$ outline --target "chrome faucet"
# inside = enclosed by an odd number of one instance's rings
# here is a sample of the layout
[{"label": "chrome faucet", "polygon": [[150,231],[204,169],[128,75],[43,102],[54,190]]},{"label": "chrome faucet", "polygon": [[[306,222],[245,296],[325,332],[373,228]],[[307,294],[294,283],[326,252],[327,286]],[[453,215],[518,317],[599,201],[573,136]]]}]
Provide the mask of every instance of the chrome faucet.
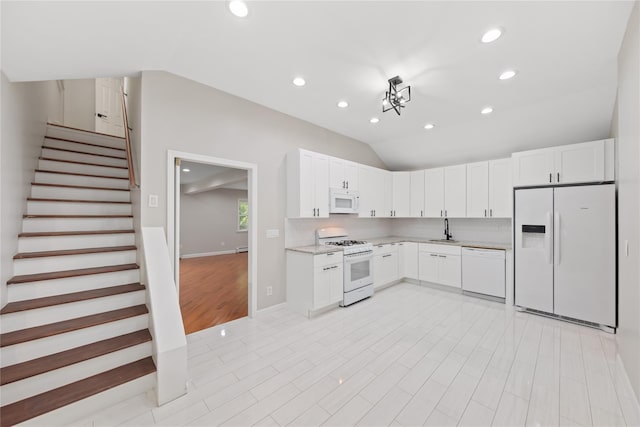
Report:
[{"label": "chrome faucet", "polygon": [[448,218],[445,218],[444,221],[444,227],[445,225],[444,234],[447,240],[451,240],[452,238],[452,236],[449,231],[449,223]]}]

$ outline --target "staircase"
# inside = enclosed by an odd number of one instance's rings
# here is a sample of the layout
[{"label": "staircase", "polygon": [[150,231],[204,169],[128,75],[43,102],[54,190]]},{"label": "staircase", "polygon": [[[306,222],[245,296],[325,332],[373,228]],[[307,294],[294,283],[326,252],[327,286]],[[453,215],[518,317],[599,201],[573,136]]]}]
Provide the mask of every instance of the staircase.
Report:
[{"label": "staircase", "polygon": [[49,125],[42,150],[18,241],[18,252],[14,257],[14,277],[7,282],[9,303],[0,311],[0,426],[5,427],[29,420],[37,424],[65,424],[105,406],[154,388],[156,380],[144,287],[140,284],[124,139],[55,125]]}]

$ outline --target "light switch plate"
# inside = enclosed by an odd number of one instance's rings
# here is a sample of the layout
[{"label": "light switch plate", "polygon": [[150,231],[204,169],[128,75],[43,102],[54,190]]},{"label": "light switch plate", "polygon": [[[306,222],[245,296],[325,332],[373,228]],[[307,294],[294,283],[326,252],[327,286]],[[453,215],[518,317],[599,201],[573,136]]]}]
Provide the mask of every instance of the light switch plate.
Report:
[{"label": "light switch plate", "polygon": [[269,229],[267,230],[266,231],[266,237],[269,238],[275,238],[279,237],[279,229]]},{"label": "light switch plate", "polygon": [[148,207],[154,208],[158,207],[158,196],[156,195],[149,195],[148,202]]}]

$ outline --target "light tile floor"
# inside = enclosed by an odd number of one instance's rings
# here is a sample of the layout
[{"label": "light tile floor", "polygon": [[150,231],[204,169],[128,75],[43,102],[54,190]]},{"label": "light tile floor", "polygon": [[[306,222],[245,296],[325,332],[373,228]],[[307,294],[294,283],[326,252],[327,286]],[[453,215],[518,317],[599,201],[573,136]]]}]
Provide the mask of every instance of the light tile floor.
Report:
[{"label": "light tile floor", "polygon": [[411,284],[403,283],[379,292],[372,298],[347,308],[340,308],[310,320],[283,308],[265,313],[254,319],[242,319],[188,336],[190,381],[188,395],[161,407],[155,407],[147,395],[139,395],[81,421],[77,425],[151,425],[310,426],[385,425],[400,426],[497,425],[501,426],[614,425],[640,425],[640,417],[618,371],[616,337],[597,330],[516,311],[501,304]]}]

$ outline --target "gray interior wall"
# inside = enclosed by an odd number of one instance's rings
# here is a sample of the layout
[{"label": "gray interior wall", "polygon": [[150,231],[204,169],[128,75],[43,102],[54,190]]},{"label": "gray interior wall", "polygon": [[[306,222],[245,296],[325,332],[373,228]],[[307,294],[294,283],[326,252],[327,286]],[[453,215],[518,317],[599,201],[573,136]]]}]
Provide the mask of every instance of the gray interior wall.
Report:
[{"label": "gray interior wall", "polygon": [[[240,98],[166,72],[142,72],[142,150],[141,185],[143,202],[151,193],[159,196],[158,208],[150,208],[144,203],[142,207],[142,226],[166,226],[167,153],[169,149],[256,164],[258,180],[258,274],[257,305],[259,309],[285,301],[285,263],[284,226],[286,193],[285,176],[285,157],[287,152],[299,147],[383,168],[383,163],[368,145]],[[266,229],[280,229],[279,238],[265,238]],[[266,286],[273,286],[273,295],[266,296]]]},{"label": "gray interior wall", "polygon": [[[640,172],[640,32],[640,4],[636,1],[626,32],[618,58],[618,74],[617,125],[613,127],[617,141],[618,224],[619,256],[618,290],[619,326],[617,337],[620,354],[636,394],[640,398]],[[625,254],[625,242],[629,244],[629,255]]]},{"label": "gray interior wall", "polygon": [[37,159],[40,154],[49,114],[48,106],[58,104],[55,98],[58,94],[53,81],[32,83],[11,83],[2,71],[1,76],[1,107],[0,182],[0,299],[2,307],[7,303],[6,281],[13,276],[13,257],[17,251],[18,234],[21,232],[22,216],[26,211],[26,199],[29,195],[30,183],[34,180]]},{"label": "gray interior wall", "polygon": [[90,130],[95,130],[95,79],[77,79],[75,80],[64,80],[64,125],[81,129]]},{"label": "gray interior wall", "polygon": [[209,254],[214,252],[231,251],[241,247],[248,247],[248,232],[237,232],[238,206],[238,199],[247,199],[247,190],[216,189],[209,191],[193,194],[182,193],[180,197],[180,256],[186,255]]}]

